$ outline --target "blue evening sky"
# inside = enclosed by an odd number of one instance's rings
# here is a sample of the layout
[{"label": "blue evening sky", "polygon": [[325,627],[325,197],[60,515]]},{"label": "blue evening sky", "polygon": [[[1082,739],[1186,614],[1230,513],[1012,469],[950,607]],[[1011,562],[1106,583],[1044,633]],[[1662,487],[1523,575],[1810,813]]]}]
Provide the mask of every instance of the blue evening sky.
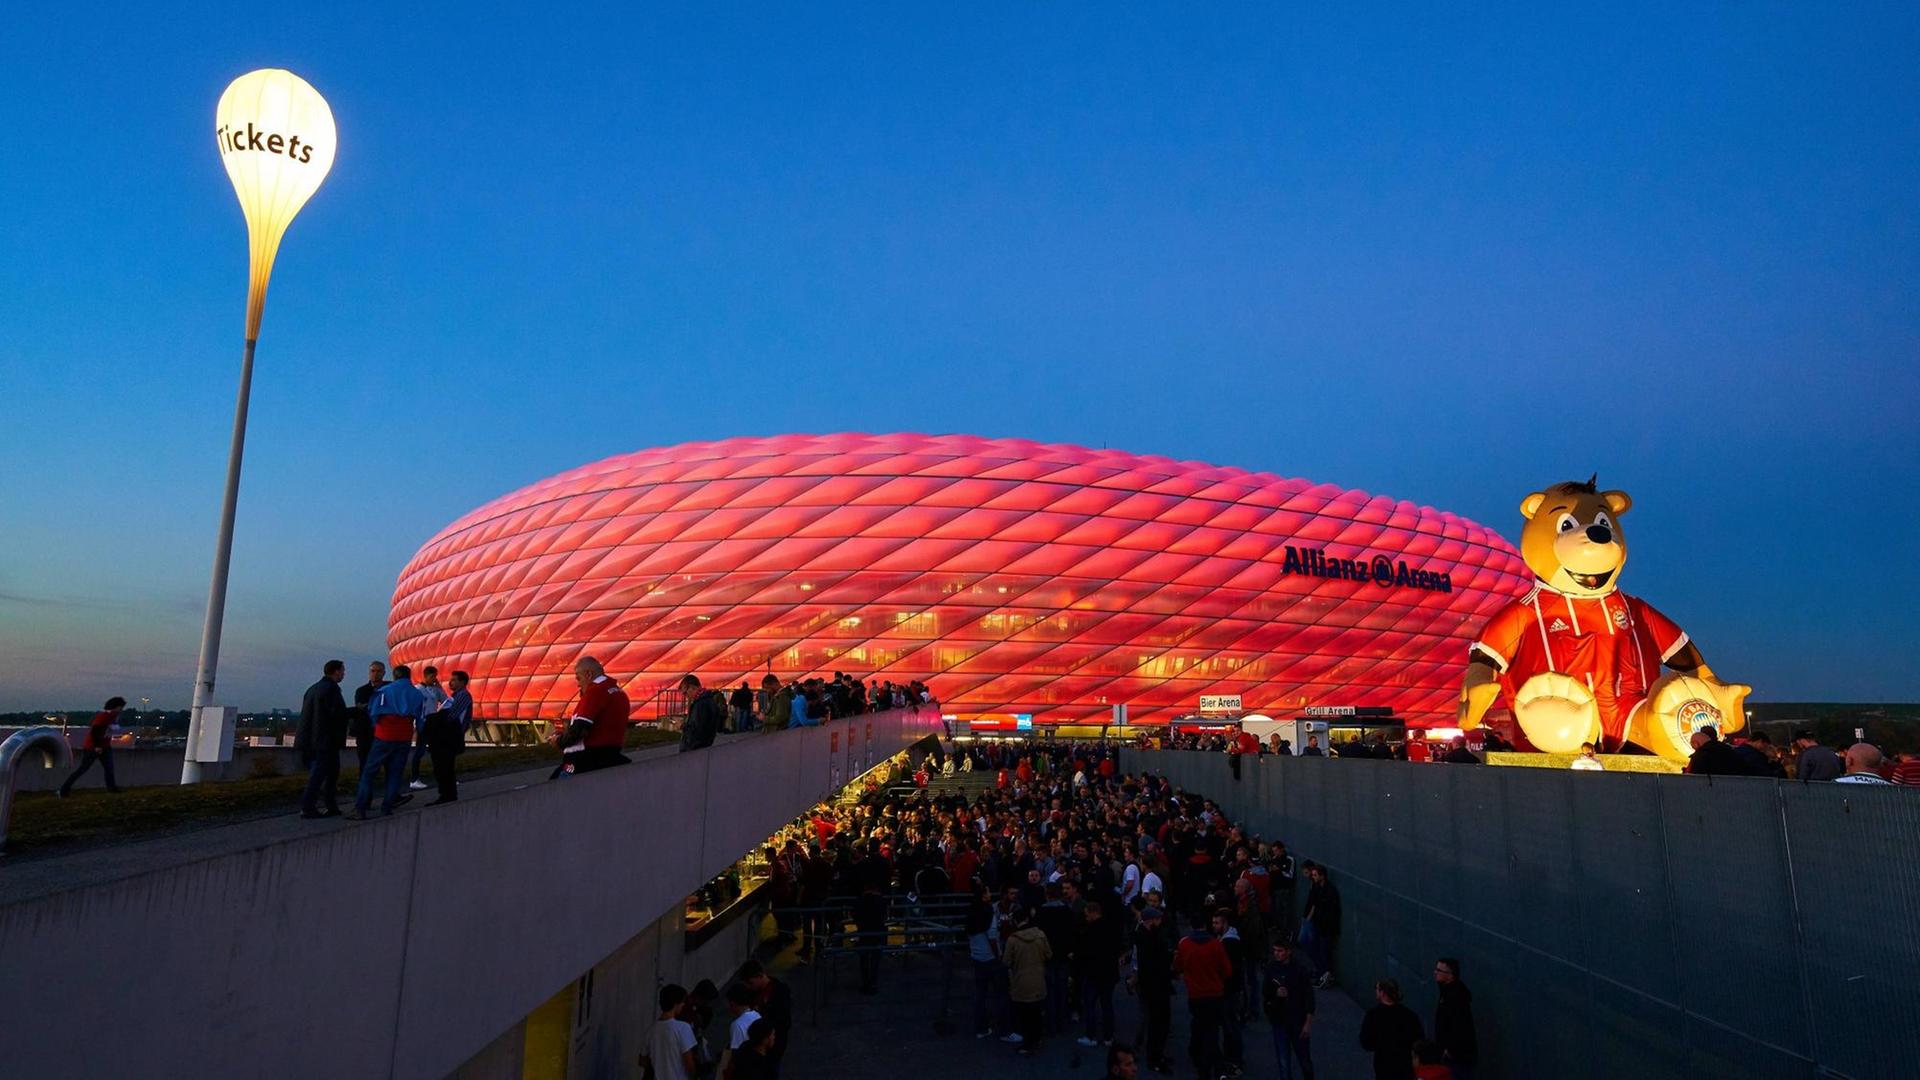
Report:
[{"label": "blue evening sky", "polygon": [[1519,499],[1539,484],[1592,472],[1635,495],[1626,586],[1682,621],[1720,673],[1756,684],[1758,699],[1920,699],[1920,362],[1920,9],[1911,3],[1764,5],[1178,5],[1163,15],[1123,5],[727,6],[721,14],[461,3],[438,11],[346,0],[324,4],[30,5],[9,10],[0,72],[0,708],[91,705],[112,692],[182,706],[190,690],[238,365],[245,271],[243,224],[210,135],[219,91],[251,67],[288,66],[331,100],[342,138],[334,172],[288,234],[265,311],[219,695],[246,708],[294,703],[323,658],[377,656],[396,572],[430,534],[479,502],[574,464],[645,446],[745,433],[914,430],[1036,437],[1266,469],[1447,507],[1515,534]]}]

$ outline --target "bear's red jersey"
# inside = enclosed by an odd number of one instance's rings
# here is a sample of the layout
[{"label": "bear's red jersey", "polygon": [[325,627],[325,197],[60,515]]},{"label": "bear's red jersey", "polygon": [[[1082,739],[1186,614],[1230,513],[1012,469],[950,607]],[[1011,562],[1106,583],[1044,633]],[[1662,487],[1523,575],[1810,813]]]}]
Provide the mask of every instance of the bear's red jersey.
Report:
[{"label": "bear's red jersey", "polygon": [[1498,667],[1501,690],[1510,706],[1520,688],[1534,675],[1552,671],[1567,674],[1589,685],[1594,697],[1609,750],[1624,738],[1633,712],[1641,705],[1662,664],[1686,645],[1689,638],[1677,625],[1641,599],[1617,592],[1598,598],[1572,598],[1540,583],[1525,596],[1504,608],[1487,623],[1474,647]]}]

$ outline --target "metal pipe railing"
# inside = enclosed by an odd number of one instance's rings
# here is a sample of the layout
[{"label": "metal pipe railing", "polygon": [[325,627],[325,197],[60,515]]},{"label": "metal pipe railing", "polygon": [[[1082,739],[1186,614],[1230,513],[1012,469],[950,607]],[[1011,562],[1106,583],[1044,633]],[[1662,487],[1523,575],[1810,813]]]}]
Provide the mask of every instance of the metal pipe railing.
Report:
[{"label": "metal pipe railing", "polygon": [[40,753],[44,768],[60,767],[71,769],[73,762],[72,750],[66,737],[61,731],[50,726],[39,726],[18,731],[0,744],[0,854],[4,854],[17,773],[27,755],[36,750]]}]

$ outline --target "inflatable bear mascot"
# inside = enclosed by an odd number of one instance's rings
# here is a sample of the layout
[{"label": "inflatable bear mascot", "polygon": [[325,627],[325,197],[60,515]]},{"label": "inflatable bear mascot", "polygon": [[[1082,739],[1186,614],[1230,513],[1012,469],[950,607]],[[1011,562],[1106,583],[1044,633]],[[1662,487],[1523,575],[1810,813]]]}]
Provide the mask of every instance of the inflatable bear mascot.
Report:
[{"label": "inflatable bear mascot", "polygon": [[1527,743],[1540,752],[1568,753],[1591,741],[1604,752],[1651,751],[1671,759],[1687,760],[1692,732],[1707,725],[1726,733],[1745,726],[1743,702],[1751,687],[1716,680],[1687,634],[1652,606],[1617,589],[1628,548],[1618,520],[1633,504],[1625,491],[1598,491],[1597,476],[1585,483],[1565,482],[1531,494],[1522,503],[1521,555],[1538,579],[1534,589],[1490,618],[1472,647],[1458,709],[1459,725],[1468,730],[1478,727],[1497,696],[1503,695]]}]

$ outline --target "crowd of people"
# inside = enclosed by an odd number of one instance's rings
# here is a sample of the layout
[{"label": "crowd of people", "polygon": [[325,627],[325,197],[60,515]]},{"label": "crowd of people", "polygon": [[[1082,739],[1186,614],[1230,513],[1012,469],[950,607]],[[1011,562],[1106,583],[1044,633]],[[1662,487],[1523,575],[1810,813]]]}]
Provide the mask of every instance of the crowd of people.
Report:
[{"label": "crowd of people", "polygon": [[[1920,752],[1909,751],[1890,756],[1864,740],[1839,748],[1822,744],[1810,730],[1796,731],[1788,748],[1777,747],[1765,731],[1742,730],[1723,737],[1710,725],[1692,733],[1688,775],[1743,776],[1813,781],[1920,786]],[[1142,747],[1234,754],[1237,776],[1240,757],[1272,755],[1471,764],[1483,763],[1482,754],[1472,751],[1464,737],[1456,735],[1442,745],[1409,738],[1390,740],[1384,732],[1322,746],[1318,735],[1308,735],[1300,748],[1276,733],[1263,740],[1243,731],[1228,730],[1207,732],[1175,730],[1165,735],[1145,734],[1138,737]],[[1606,766],[1593,743],[1583,743],[1569,765],[1575,771],[1604,771]],[[1516,749],[1494,729],[1484,729],[1482,753]]]},{"label": "crowd of people", "polygon": [[[1252,1030],[1264,1026],[1282,1075],[1312,1078],[1315,992],[1332,984],[1342,918],[1339,891],[1324,866],[1296,860],[1281,840],[1258,837],[1229,819],[1215,802],[1174,788],[1163,778],[1120,774],[1115,743],[1045,743],[945,747],[915,773],[949,772],[957,761],[994,772],[996,783],[971,795],[956,787],[871,785],[855,803],[822,806],[768,850],[774,916],[783,937],[797,944],[803,961],[848,919],[864,933],[884,932],[889,906],[957,893],[968,897],[962,932],[973,973],[972,1033],[1031,1056],[1049,1039],[1070,1038],[1083,1047],[1106,1047],[1111,1067],[1171,1073],[1175,989],[1185,987],[1186,1055],[1205,1080],[1242,1073]],[[1361,1037],[1383,1077],[1467,1077],[1477,1057],[1469,996],[1455,959],[1435,963],[1443,1005],[1430,1028],[1404,1009],[1396,986],[1384,981]],[[1139,1021],[1129,1041],[1118,1042],[1115,997],[1124,991],[1139,998]],[[878,956],[862,956],[862,991],[877,992]],[[1415,1073],[1421,1057],[1448,1071]]]},{"label": "crowd of people", "polygon": [[[328,660],[319,679],[304,694],[294,742],[309,779],[300,801],[300,816],[313,819],[341,816],[338,795],[340,755],[352,741],[360,767],[350,819],[365,819],[379,790],[381,814],[389,815],[428,787],[422,775],[422,759],[431,760],[438,796],[427,805],[440,805],[458,800],[457,762],[475,718],[469,673],[454,670],[443,687],[437,666],[424,666],[416,683],[411,666],[370,662],[366,682],[355,690],[351,706],[340,688],[347,674],[344,661]],[[894,708],[918,708],[933,701],[924,682],[868,681],[837,671],[831,680],[816,678],[782,681],[768,673],[756,693],[746,681],[730,692],[704,688],[697,675],[687,674],[677,686],[687,704],[680,721],[682,751],[708,748],[719,733],[815,726],[828,720]],[[623,751],[633,712],[631,697],[596,658],[582,656],[571,669],[578,695],[568,717],[553,726],[546,739],[560,754],[555,779],[629,762]],[[61,791],[63,795],[96,759],[104,765],[109,788],[115,790],[109,731],[125,701],[115,697],[96,719],[88,734],[86,756]]]},{"label": "crowd of people", "polygon": [[678,687],[688,703],[682,729],[682,749],[697,749],[710,745],[717,734],[816,726],[829,720],[902,708],[919,708],[933,701],[926,685],[917,680],[898,685],[890,680],[866,680],[837,670],[829,680],[816,677],[783,681],[770,672],[761,678],[757,689],[746,679],[730,690],[704,687],[697,675],[684,675]]},{"label": "crowd of people", "polygon": [[[776,1080],[787,1049],[793,1014],[791,989],[781,980],[772,977],[760,963],[750,960],[743,965],[723,995],[711,981],[703,980],[690,990],[674,983],[662,987],[658,995],[659,1010],[639,1059],[643,1074],[655,1080],[689,1080],[709,1076],[724,1080]],[[709,1033],[720,1007],[726,1011],[725,1044],[718,1046]]]}]

